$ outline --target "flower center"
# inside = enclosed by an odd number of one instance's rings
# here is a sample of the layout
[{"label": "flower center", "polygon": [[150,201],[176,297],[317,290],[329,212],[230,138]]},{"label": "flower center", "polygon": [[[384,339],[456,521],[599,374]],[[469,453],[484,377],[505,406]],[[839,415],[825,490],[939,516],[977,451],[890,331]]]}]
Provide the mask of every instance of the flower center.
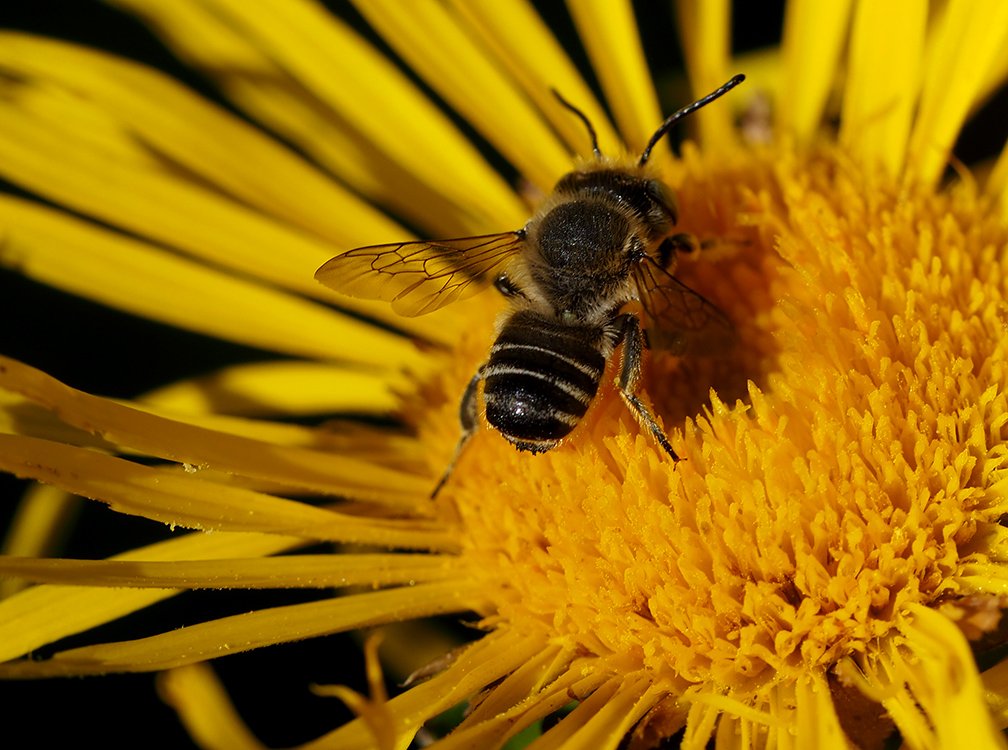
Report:
[{"label": "flower center", "polygon": [[[1004,460],[992,446],[987,424],[1005,425],[1005,391],[983,398],[1006,374],[991,363],[1004,358],[1004,230],[966,186],[944,193],[902,192],[883,178],[859,173],[829,151],[802,159],[780,151],[761,155],[737,154],[713,165],[688,152],[678,193],[683,226],[708,247],[680,262],[677,277],[716,304],[734,324],[736,336],[729,346],[715,340],[681,357],[654,350],[646,360],[643,394],[654,406],[683,461],[675,465],[629,413],[613,384],[613,361],[592,407],[569,439],[541,456],[521,452],[483,425],[467,446],[437,503],[459,534],[474,577],[484,579],[497,610],[483,614],[596,655],[676,680],[748,690],[799,669],[829,665],[891,631],[902,607],[947,596],[964,564],[984,556],[976,540],[996,527],[1000,511],[991,488]],[[431,441],[447,447],[456,437],[457,397],[492,343],[492,311],[482,309],[451,367],[427,386],[445,405],[419,418]]]}]

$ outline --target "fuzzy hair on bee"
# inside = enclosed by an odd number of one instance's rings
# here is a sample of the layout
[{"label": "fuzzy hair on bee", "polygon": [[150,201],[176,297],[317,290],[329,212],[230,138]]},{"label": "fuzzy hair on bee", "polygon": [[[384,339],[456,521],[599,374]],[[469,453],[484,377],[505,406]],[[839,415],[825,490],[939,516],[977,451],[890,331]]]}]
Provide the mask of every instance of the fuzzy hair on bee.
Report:
[{"label": "fuzzy hair on bee", "polygon": [[[677,253],[695,248],[695,239],[675,232],[678,216],[673,195],[647,163],[654,147],[679,120],[730,91],[745,79],[739,74],[714,91],[673,113],[655,131],[636,163],[620,164],[603,158],[589,118],[554,91],[559,102],[583,122],[591,139],[594,158],[561,177],[548,197],[522,228],[502,233],[453,239],[411,241],[355,248],[334,257],[321,266],[314,276],[323,284],[348,295],[389,301],[396,312],[408,316],[423,315],[493,285],[510,303],[490,351],[464,391],[460,408],[461,436],[447,470],[433,490],[432,498],[444,487],[461,452],[479,426],[480,384],[486,423],[521,451],[540,453],[554,448],[576,428],[594,399],[611,356],[619,350],[616,385],[626,406],[673,462],[680,459],[649,407],[638,397],[644,350],[649,345],[683,354],[733,336],[732,324],[714,305],[674,278]],[[639,311],[628,311],[630,302],[639,302]]]}]

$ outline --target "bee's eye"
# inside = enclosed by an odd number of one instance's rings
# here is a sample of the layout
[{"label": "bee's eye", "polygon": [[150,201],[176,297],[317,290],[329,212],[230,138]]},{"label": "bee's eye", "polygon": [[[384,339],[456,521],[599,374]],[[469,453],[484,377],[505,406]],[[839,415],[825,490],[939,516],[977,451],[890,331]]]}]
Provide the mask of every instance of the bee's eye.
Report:
[{"label": "bee's eye", "polygon": [[649,213],[653,221],[670,221],[673,226],[677,223],[677,211],[674,196],[665,185],[657,180],[648,180],[645,188],[654,210]]}]

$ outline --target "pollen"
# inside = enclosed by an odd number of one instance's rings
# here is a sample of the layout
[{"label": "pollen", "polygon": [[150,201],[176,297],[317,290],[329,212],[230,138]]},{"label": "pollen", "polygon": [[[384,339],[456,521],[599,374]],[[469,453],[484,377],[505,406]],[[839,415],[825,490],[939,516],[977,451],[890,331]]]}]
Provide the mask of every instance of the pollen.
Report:
[{"label": "pollen", "polygon": [[[578,428],[558,447],[537,457],[517,450],[483,424],[463,453],[436,504],[459,538],[462,560],[493,602],[487,621],[593,657],[597,670],[647,674],[651,683],[733,697],[756,706],[772,686],[827,672],[848,656],[869,672],[879,639],[900,642],[910,612],[920,605],[942,608],[972,638],[997,623],[971,614],[997,606],[955,603],[995,597],[1005,582],[975,572],[992,570],[1006,537],[998,521],[1008,508],[1005,482],[1008,399],[1006,359],[1008,231],[968,179],[938,194],[861,170],[827,147],[800,156],[771,149],[710,158],[688,148],[670,181],[678,194],[682,228],[698,238],[703,249],[680,258],[676,276],[720,308],[736,329],[731,343],[688,331],[696,341],[683,356],[651,348],[643,389],[683,461],[673,462],[627,411],[613,383],[619,351],[614,354],[594,404]],[[494,339],[493,319],[503,306],[485,294],[477,300],[458,356],[426,386],[416,412],[421,430],[446,461],[455,442],[458,397]]]}]

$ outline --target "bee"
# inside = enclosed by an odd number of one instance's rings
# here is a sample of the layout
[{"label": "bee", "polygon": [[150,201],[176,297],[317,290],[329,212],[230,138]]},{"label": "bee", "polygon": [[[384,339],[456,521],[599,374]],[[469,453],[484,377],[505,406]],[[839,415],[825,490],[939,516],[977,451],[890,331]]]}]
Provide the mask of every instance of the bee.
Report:
[{"label": "bee", "polygon": [[[601,155],[595,130],[587,116],[554,91],[559,101],[583,122],[592,141],[593,159],[561,177],[551,194],[523,228],[503,233],[436,241],[412,241],[355,248],[336,256],[317,269],[316,280],[347,295],[390,301],[394,311],[407,316],[423,315],[492,285],[510,302],[486,361],[477,370],[463,393],[460,409],[462,433],[455,454],[431,497],[440,492],[463,448],[478,427],[480,383],[486,422],[519,450],[540,453],[554,448],[576,428],[596,395],[610,357],[618,348],[621,354],[615,383],[628,409],[674,462],[680,459],[650,409],[638,395],[644,350],[648,345],[682,353],[709,338],[731,338],[732,326],[716,307],[673,277],[677,254],[697,246],[691,236],[675,233],[677,210],[673,195],[647,164],[654,147],[679,120],[728,92],[745,79],[739,74],[713,92],[671,114],[657,129],[634,165],[620,164]],[[626,310],[631,302],[639,302],[639,311]]]}]

